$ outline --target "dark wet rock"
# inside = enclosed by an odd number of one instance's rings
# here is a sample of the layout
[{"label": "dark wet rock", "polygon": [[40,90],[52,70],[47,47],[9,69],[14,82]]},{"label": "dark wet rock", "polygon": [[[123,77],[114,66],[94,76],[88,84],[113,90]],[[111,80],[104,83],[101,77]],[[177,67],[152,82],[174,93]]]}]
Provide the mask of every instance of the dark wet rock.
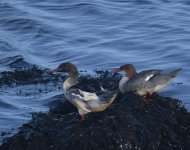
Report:
[{"label": "dark wet rock", "polygon": [[47,73],[47,71],[39,69],[38,67],[34,65],[33,67],[27,69],[21,70],[9,71],[5,71],[0,73],[0,86],[5,85],[9,85],[9,86],[14,84],[19,85],[31,84],[40,83],[47,83],[54,80],[57,81],[58,81],[58,77],[51,74]]},{"label": "dark wet rock", "polygon": [[31,122],[23,125],[20,129],[19,133],[5,140],[3,144],[1,145],[0,150],[75,150],[126,150],[131,149],[154,150],[180,150],[178,149],[188,150],[190,146],[190,115],[185,108],[181,106],[181,101],[156,95],[148,99],[148,102],[143,102],[142,98],[132,93],[127,93],[124,97],[121,96],[106,110],[102,112],[87,114],[85,121],[79,121],[79,117],[76,109],[73,105],[66,101],[61,103],[61,101],[47,113],[40,113],[34,114]]},{"label": "dark wet rock", "polygon": [[[120,93],[117,98],[109,108],[102,112],[87,114],[85,121],[79,121],[79,116],[76,108],[72,104],[67,101],[61,102],[64,98],[63,94],[53,97],[53,102],[45,105],[51,106],[54,105],[47,113],[34,113],[32,119],[29,123],[23,125],[17,134],[4,140],[3,144],[0,146],[0,150],[126,150],[131,149],[154,150],[168,150],[189,149],[190,145],[190,115],[184,107],[181,105],[181,101],[156,95],[148,99],[146,103],[139,96],[132,93],[127,93],[124,97]],[[11,72],[2,72],[1,74],[0,85],[11,85],[15,83],[19,84],[43,83],[55,81],[55,83],[59,81],[62,82],[65,78],[65,76],[61,77],[49,73],[45,70],[40,70],[35,66],[30,69]],[[79,78],[79,81],[87,85],[102,85],[106,89],[112,90],[117,88],[120,77],[117,73],[112,76],[106,71],[98,71],[96,77],[86,75]],[[43,91],[39,90],[40,94]]]},{"label": "dark wet rock", "polygon": [[[66,78],[67,77],[66,75],[54,74],[48,72],[48,69],[43,69],[43,70],[34,65],[32,67],[25,69],[21,70],[9,71],[0,72],[0,87],[3,85],[9,85],[7,86],[16,85],[25,85],[41,83],[45,83],[54,82],[56,85],[56,82],[63,82]],[[101,73],[95,72],[97,73],[97,77],[93,77],[89,75],[84,75],[79,77],[79,82],[85,83],[85,85],[90,84],[94,86],[95,88],[99,86],[97,85],[100,84],[105,88],[111,89],[115,89],[118,85],[118,81],[120,80],[120,76],[117,74],[116,74],[113,76],[110,75],[108,71],[101,71]]]}]

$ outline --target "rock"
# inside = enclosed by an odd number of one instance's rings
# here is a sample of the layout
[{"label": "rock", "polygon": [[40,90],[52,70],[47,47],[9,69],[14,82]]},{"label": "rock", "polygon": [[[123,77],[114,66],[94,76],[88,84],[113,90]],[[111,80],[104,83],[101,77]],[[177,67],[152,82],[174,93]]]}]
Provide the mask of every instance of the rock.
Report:
[{"label": "rock", "polygon": [[[128,93],[125,95],[118,95],[116,99],[110,107],[104,111],[96,113],[91,113],[85,116],[86,120],[80,122],[78,112],[74,106],[67,101],[61,102],[63,98],[63,95],[59,95],[53,98],[56,105],[50,109],[48,113],[35,113],[29,123],[23,125],[20,129],[18,133],[11,137],[6,138],[0,147],[0,150],[128,150],[132,149],[147,150],[188,150],[190,146],[190,113],[182,106],[180,101],[172,98],[155,95],[149,98],[147,102],[144,102],[140,96],[132,93]],[[12,72],[1,72],[0,85],[11,85],[15,83],[19,85],[37,83],[56,82],[60,81],[60,77],[48,73],[39,69],[34,66],[32,69]],[[117,89],[120,78],[117,73],[113,76],[110,76],[108,71],[99,71],[96,78],[89,76],[81,76],[79,81],[83,83],[96,85],[98,83],[107,89],[112,90]]]},{"label": "rock", "polygon": [[178,100],[162,96],[156,95],[148,99],[146,103],[139,96],[132,93],[127,93],[126,95],[118,97],[112,105],[106,110],[101,112],[88,114],[84,121],[79,121],[79,117],[76,109],[73,105],[66,101],[61,103],[61,101],[47,113],[37,113],[33,115],[31,122],[23,125],[20,129],[19,133],[9,138],[5,139],[4,143],[0,146],[0,150],[75,150],[127,150],[131,149],[154,150],[177,150],[181,149],[186,150],[190,148],[190,113],[185,108],[181,106],[181,102]]},{"label": "rock", "polygon": [[19,85],[31,84],[40,83],[46,83],[50,81],[50,77],[48,80],[45,76],[44,78],[44,72],[45,71],[41,70],[35,66],[32,66],[34,67],[28,69],[22,70],[9,71],[5,71],[0,73],[1,74],[0,81],[0,86],[5,85],[9,85],[9,86],[14,84]]}]

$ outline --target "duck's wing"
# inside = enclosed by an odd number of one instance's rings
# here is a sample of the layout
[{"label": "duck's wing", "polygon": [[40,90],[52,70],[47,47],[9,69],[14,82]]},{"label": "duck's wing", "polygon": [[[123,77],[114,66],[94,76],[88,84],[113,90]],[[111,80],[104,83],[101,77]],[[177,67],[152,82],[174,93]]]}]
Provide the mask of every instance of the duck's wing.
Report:
[{"label": "duck's wing", "polygon": [[152,77],[156,75],[161,73],[163,71],[159,69],[151,69],[153,70],[148,70],[142,71],[136,75],[136,78],[142,78],[146,80],[147,81]]},{"label": "duck's wing", "polygon": [[98,100],[99,98],[97,94],[95,93],[94,93],[83,91],[79,89],[80,95],[83,95],[83,97],[85,101],[94,100]]},{"label": "duck's wing", "polygon": [[75,98],[77,98],[81,100],[82,101],[97,100],[99,100],[99,98],[96,93],[87,92],[80,89],[76,89],[72,88],[73,89],[69,89],[68,92],[68,93],[72,93],[69,95],[72,95],[72,99]]},{"label": "duck's wing", "polygon": [[170,81],[171,81],[171,79],[177,76],[177,73],[182,69],[180,68],[175,70],[174,70],[170,72],[167,74],[158,74],[152,77],[151,77],[149,81],[154,83],[158,85],[159,84],[163,84],[161,85],[166,84]]},{"label": "duck's wing", "polygon": [[131,78],[132,83],[133,82],[136,82],[136,84],[143,84],[144,85],[145,84],[150,80],[157,75],[161,75],[159,74],[163,71],[158,69],[153,69],[151,70],[146,70],[136,74],[135,76]]},{"label": "duck's wing", "polygon": [[159,74],[163,71],[162,70],[154,69],[150,70],[146,70],[141,72],[137,74],[133,77],[128,80],[124,86],[126,86],[123,88],[127,90],[125,91],[137,91],[143,89],[147,89],[147,90],[152,88],[154,85],[152,84],[155,84],[149,81],[153,80],[151,79],[158,75],[161,75]]},{"label": "duck's wing", "polygon": [[96,112],[105,110],[114,100],[116,98],[117,94],[115,91],[110,91],[106,93],[99,95],[94,94],[96,93],[91,93],[77,89],[71,89],[71,90],[66,92],[68,92],[68,100],[76,106],[79,110],[80,111],[87,113],[90,112]]},{"label": "duck's wing", "polygon": [[73,96],[78,98],[83,101],[99,101],[105,103],[103,102],[109,101],[110,97],[111,99],[115,93],[118,93],[115,91],[101,91],[97,93],[94,93],[83,91],[80,89],[70,89],[70,92],[68,93],[72,93]]}]

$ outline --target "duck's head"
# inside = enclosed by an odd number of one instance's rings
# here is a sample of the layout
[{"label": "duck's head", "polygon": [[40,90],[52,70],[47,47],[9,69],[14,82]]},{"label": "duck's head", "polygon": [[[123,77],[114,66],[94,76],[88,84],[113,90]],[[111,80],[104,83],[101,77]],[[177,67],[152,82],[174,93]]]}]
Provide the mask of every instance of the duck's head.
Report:
[{"label": "duck's head", "polygon": [[132,64],[126,64],[124,65],[123,65],[113,71],[114,72],[125,72],[128,77],[131,77],[135,75],[136,74],[136,70]]},{"label": "duck's head", "polygon": [[60,64],[57,68],[53,70],[49,70],[49,72],[64,72],[75,75],[78,75],[78,71],[77,67],[73,64],[69,62],[65,62],[65,63]]}]

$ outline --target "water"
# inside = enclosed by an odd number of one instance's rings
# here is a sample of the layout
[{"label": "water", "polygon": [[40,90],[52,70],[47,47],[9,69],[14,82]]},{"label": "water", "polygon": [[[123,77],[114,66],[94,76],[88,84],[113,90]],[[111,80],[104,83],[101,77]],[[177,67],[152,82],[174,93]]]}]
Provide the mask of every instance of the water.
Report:
[{"label": "water", "polygon": [[[95,0],[78,0],[78,1],[64,0],[0,0],[0,71],[11,70],[11,66],[21,61],[26,61],[21,65],[36,64],[43,68],[54,68],[61,63],[67,61],[73,62],[82,70],[86,70],[89,74],[95,69],[112,69],[126,63],[131,63],[135,65],[138,71],[149,69],[160,69],[171,70],[180,67],[184,68],[171,85],[159,94],[174,97],[182,100],[186,108],[190,111],[190,96],[189,92],[190,86],[189,72],[190,66],[190,51],[189,47],[190,39],[190,2],[187,0]],[[29,119],[32,112],[45,111],[49,109],[45,102],[53,102],[52,97],[61,93],[61,91],[52,89],[51,85],[48,89],[50,91],[40,94],[35,94],[36,85],[25,87],[26,91],[34,94],[29,96],[18,94],[19,89],[24,87],[10,88],[1,88],[0,93],[0,131],[7,131],[14,132],[16,128]],[[184,84],[177,84],[182,82]]]}]

